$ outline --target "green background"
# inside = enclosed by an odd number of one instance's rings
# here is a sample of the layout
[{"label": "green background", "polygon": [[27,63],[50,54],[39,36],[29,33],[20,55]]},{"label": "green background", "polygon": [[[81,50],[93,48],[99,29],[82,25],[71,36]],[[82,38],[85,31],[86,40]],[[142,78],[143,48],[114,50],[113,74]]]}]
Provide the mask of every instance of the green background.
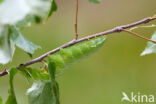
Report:
[{"label": "green background", "polygon": [[[156,55],[154,54],[141,57],[140,54],[144,49],[147,41],[141,39],[133,36],[127,33],[121,32],[122,33],[109,34],[107,41],[101,49],[92,56],[72,66],[61,75],[57,80],[60,86],[60,96],[61,104],[121,104],[122,92],[130,93],[132,91],[136,93],[139,92],[142,94],[152,94],[156,96],[156,63]],[[100,4],[92,4],[85,0],[80,0],[79,14],[78,25],[79,36],[81,37],[104,31],[113,28],[117,26],[131,23],[137,21],[146,17],[153,16],[156,12],[156,0],[105,0]],[[56,0],[58,7],[58,11],[47,21],[42,24],[32,26],[24,29],[22,32],[28,39],[41,46],[43,48],[35,52],[34,58],[67,42],[74,38],[74,32],[75,0]],[[17,97],[19,104],[27,104],[27,97],[25,93],[26,89],[30,87],[30,85],[22,75],[16,75],[14,82]],[[7,66],[15,66],[31,59],[23,51],[17,48],[15,55],[12,62]],[[4,99],[6,99],[9,87],[8,76],[0,78],[0,95]],[[136,32],[140,34],[145,36],[150,37],[156,28],[156,26],[152,28],[141,28],[134,30]],[[40,66],[40,63],[33,66],[36,67]],[[4,69],[4,66],[1,66],[0,69]],[[151,23],[146,25],[153,24]],[[156,21],[152,22],[155,23]]]}]

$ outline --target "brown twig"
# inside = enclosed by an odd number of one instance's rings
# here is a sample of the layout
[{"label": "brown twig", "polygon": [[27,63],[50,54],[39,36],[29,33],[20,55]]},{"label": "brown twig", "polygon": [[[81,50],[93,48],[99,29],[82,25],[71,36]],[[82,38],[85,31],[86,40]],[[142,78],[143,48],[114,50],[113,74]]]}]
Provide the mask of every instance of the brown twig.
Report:
[{"label": "brown twig", "polygon": [[4,68],[3,72],[0,72],[0,77],[3,76],[7,75],[9,73],[6,68],[5,70]]},{"label": "brown twig", "polygon": [[156,41],[150,39],[141,35],[131,31],[129,30],[123,29],[121,30],[129,33],[133,35],[143,39],[151,42],[156,43]]},{"label": "brown twig", "polygon": [[107,31],[95,34],[94,34],[90,36],[85,37],[78,40],[73,40],[59,47],[44,54],[39,57],[38,57],[23,64],[21,64],[15,68],[19,69],[21,65],[26,66],[28,66],[34,64],[38,62],[40,62],[49,55],[53,54],[57,52],[62,48],[65,48],[81,42],[85,41],[89,39],[93,39],[91,38],[107,35],[113,33],[124,31],[122,30],[125,29],[137,26],[142,24],[147,23],[151,21],[156,19],[156,18],[149,17],[144,19],[143,19],[139,21],[126,25],[120,26],[110,30],[107,30]]},{"label": "brown twig", "polygon": [[76,10],[75,14],[76,12],[75,17],[75,40],[79,39],[78,38],[78,25],[77,27],[78,21],[78,12],[79,2],[80,1],[76,0]]}]

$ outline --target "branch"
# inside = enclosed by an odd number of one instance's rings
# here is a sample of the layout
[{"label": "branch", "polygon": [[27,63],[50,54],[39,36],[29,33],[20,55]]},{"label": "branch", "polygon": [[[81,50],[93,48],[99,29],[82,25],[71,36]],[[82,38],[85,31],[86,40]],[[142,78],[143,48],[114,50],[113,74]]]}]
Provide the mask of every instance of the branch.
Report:
[{"label": "branch", "polygon": [[[43,59],[49,55],[53,54],[59,51],[61,47],[62,48],[65,48],[70,46],[81,42],[89,39],[93,39],[92,38],[101,36],[106,35],[117,32],[121,32],[123,28],[124,29],[131,28],[132,27],[146,23],[150,22],[151,21],[156,19],[156,18],[149,17],[147,18],[146,18],[137,22],[131,24],[120,26],[110,30],[103,32],[95,34],[94,34],[90,36],[85,37],[78,40],[73,40],[55,49],[48,52],[37,58],[27,62],[24,64],[22,65],[24,66],[28,66],[37,62],[39,62],[43,60]],[[19,67],[20,66],[16,67],[19,68]]]},{"label": "branch", "polygon": [[0,77],[3,76],[7,75],[9,73],[5,68],[3,72],[0,72]]},{"label": "branch", "polygon": [[38,62],[40,62],[49,55],[53,54],[57,52],[62,48],[66,48],[75,44],[85,41],[89,39],[93,39],[91,38],[107,35],[113,33],[120,32],[124,30],[122,29],[126,29],[137,26],[138,25],[144,24],[156,19],[156,18],[155,18],[150,17],[143,19],[139,21],[129,24],[117,27],[113,29],[105,31],[106,32],[103,32],[91,35],[92,36],[89,36],[76,40],[75,39],[59,47],[44,54],[39,57],[38,57],[23,64],[21,64],[15,68],[19,69],[21,65],[26,66],[28,66],[34,64]]},{"label": "branch", "polygon": [[156,41],[150,39],[141,35],[131,31],[124,29],[121,30],[129,33],[133,35],[143,39],[149,41],[153,43],[156,43]]},{"label": "branch", "polygon": [[75,17],[75,40],[79,39],[78,38],[78,26],[77,28],[78,20],[78,11],[79,7],[78,9],[79,5],[79,1],[77,0],[76,1],[76,10],[75,14],[76,12]]}]

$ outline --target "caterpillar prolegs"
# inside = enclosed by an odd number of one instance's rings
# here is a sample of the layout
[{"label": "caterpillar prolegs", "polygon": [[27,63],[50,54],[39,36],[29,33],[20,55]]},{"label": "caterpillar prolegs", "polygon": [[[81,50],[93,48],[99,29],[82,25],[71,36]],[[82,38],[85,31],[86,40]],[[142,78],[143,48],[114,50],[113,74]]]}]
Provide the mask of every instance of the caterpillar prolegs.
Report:
[{"label": "caterpillar prolegs", "polygon": [[81,60],[90,55],[91,55],[101,47],[106,39],[105,37],[97,37],[95,38],[81,42],[66,48],[62,49],[56,53],[49,56],[49,61],[54,62],[56,66],[56,74],[57,74],[63,71],[63,69],[67,68],[68,66]]}]

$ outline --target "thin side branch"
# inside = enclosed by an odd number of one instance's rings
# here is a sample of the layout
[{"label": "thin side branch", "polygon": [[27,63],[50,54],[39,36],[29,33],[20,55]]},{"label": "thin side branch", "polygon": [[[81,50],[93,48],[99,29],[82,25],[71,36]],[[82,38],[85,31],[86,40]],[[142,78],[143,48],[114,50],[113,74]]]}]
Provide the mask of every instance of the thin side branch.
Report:
[{"label": "thin side branch", "polygon": [[156,41],[150,39],[141,35],[131,31],[130,30],[122,29],[122,30],[131,34],[138,37],[151,42],[154,43],[156,43]]},{"label": "thin side branch", "polygon": [[75,17],[75,40],[79,39],[78,38],[78,25],[77,27],[78,21],[78,12],[79,2],[80,1],[76,0],[76,10],[75,14],[76,12]]},{"label": "thin side branch", "polygon": [[94,34],[90,36],[85,37],[78,40],[73,40],[59,47],[44,54],[39,57],[38,57],[23,64],[21,64],[15,68],[19,69],[21,65],[26,66],[28,66],[34,64],[38,62],[40,62],[49,55],[53,54],[57,52],[62,48],[65,48],[73,45],[87,40],[90,39],[101,36],[107,35],[109,34],[123,31],[123,29],[127,29],[133,27],[143,24],[144,24],[156,19],[156,18],[149,17],[144,19],[143,19],[139,21],[129,24],[117,27],[113,29],[105,31],[106,32],[102,32],[100,33]]}]

